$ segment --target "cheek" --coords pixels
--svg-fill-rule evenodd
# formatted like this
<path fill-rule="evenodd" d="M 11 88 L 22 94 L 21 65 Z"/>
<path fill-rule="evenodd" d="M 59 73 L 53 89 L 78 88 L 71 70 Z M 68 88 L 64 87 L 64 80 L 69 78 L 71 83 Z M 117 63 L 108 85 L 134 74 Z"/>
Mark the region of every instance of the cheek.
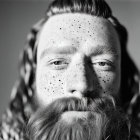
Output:
<path fill-rule="evenodd" d="M 38 89 L 43 93 L 45 94 L 46 92 L 48 96 L 49 95 L 50 95 L 58 93 L 62 93 L 63 91 L 63 87 L 64 83 L 63 80 L 64 82 L 63 78 L 56 74 L 50 74 L 52 73 L 48 74 L 48 73 L 46 74 L 42 74 L 38 77 L 38 81 L 37 86 L 38 84 Z"/>
<path fill-rule="evenodd" d="M 103 93 L 112 94 L 117 94 L 119 90 L 120 86 L 120 76 L 119 78 L 118 74 L 111 72 L 102 72 L 98 71 L 98 79 L 101 89 L 102 87 L 102 91 Z"/>
<path fill-rule="evenodd" d="M 64 79 L 61 74 L 57 74 L 52 72 L 45 71 L 47 72 L 42 72 L 37 74 L 36 82 L 37 94 L 38 99 L 42 101 L 43 103 L 44 101 L 47 102 L 51 99 L 55 98 L 64 94 Z"/>

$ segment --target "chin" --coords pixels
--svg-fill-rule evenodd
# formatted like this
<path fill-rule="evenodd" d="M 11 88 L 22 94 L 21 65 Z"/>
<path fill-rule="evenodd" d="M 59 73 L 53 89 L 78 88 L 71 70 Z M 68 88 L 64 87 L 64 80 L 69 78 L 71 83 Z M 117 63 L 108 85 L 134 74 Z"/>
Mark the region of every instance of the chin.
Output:
<path fill-rule="evenodd" d="M 109 140 L 128 140 L 129 138 L 130 123 L 128 118 L 129 117 L 125 115 L 121 109 L 117 109 L 113 97 L 109 96 L 105 96 L 103 97 L 94 99 L 86 98 L 82 98 L 80 99 L 72 97 L 73 98 L 64 98 L 58 99 L 53 102 L 46 107 L 40 108 L 36 111 L 36 113 L 31 116 L 28 123 L 26 128 L 27 132 L 26 134 L 29 139 L 30 140 L 65 140 L 104 140 L 102 139 Z"/>

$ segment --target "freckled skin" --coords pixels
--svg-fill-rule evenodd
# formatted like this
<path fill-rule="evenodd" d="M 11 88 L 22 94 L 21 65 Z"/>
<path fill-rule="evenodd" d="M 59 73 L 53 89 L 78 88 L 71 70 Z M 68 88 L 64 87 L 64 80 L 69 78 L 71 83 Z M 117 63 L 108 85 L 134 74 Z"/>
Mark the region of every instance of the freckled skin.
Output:
<path fill-rule="evenodd" d="M 76 97 L 80 98 L 86 95 L 84 94 L 91 92 L 94 96 L 94 93 L 103 94 L 111 94 L 115 95 L 118 94 L 120 86 L 120 60 L 121 58 L 120 45 L 117 33 L 111 23 L 105 19 L 84 14 L 80 14 L 66 14 L 54 16 L 49 19 L 44 25 L 40 34 L 38 42 L 37 57 L 36 83 L 36 95 L 38 102 L 42 105 L 47 105 L 56 99 L 64 97 Z M 94 54 L 99 46 L 104 46 L 104 52 L 101 54 Z M 42 55 L 46 48 L 47 50 L 45 55 Z M 117 58 L 113 55 L 114 51 L 117 55 Z M 62 52 L 63 48 L 66 48 L 63 50 L 70 50 Z M 57 50 L 61 50 L 60 52 L 55 51 Z M 111 50 L 109 52 L 106 50 Z"/>

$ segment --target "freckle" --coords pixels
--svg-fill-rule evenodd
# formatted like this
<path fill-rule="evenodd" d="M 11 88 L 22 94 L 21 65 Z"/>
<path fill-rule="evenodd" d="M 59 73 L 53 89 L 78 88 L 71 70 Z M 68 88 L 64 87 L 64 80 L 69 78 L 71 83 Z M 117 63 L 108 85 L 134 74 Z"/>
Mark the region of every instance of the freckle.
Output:
<path fill-rule="evenodd" d="M 59 81 L 61 81 L 60 79 Z"/>
<path fill-rule="evenodd" d="M 60 30 L 62 29 L 61 27 Z"/>

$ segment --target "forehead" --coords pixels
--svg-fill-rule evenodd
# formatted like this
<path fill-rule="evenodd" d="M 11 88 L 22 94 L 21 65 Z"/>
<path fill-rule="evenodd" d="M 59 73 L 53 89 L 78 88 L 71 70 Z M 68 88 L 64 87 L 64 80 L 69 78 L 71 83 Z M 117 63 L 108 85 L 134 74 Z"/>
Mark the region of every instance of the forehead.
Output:
<path fill-rule="evenodd" d="M 94 26 L 94 27 L 99 28 L 97 27 L 101 28 L 98 26 L 102 24 L 104 26 L 105 22 L 106 21 L 102 18 L 97 17 L 85 14 L 81 14 L 75 13 L 76 14 L 69 13 L 67 14 L 57 15 L 53 16 L 50 18 L 49 19 L 44 26 L 48 31 L 48 32 L 52 31 L 51 32 L 55 30 L 56 31 L 58 29 L 62 30 L 62 29 L 67 28 L 68 31 L 72 29 L 80 29 L 80 27 L 84 27 L 85 29 L 89 29 Z M 54 28 L 49 28 L 52 27 Z M 71 27 L 69 28 L 66 27 Z M 99 24 L 100 22 L 101 24 Z"/>
<path fill-rule="evenodd" d="M 70 44 L 75 43 L 79 44 L 79 43 L 83 44 L 83 43 L 88 41 L 94 43 L 94 44 L 98 43 L 99 45 L 111 45 L 113 46 L 114 44 L 118 45 L 118 36 L 116 31 L 111 22 L 103 18 L 89 15 L 85 14 L 73 13 L 68 13 L 66 14 L 56 15 L 49 18 L 47 22 L 44 25 L 40 33 L 38 44 L 39 48 L 41 45 L 41 50 L 46 48 L 47 47 L 55 47 L 60 45 Z M 40 48 L 38 51 L 39 55 L 40 53 Z"/>
<path fill-rule="evenodd" d="M 43 29 L 42 28 L 43 32 L 42 34 L 55 34 L 53 35 L 58 36 L 56 35 L 61 33 L 59 32 L 64 32 L 69 34 L 73 32 L 74 33 L 76 34 L 76 32 L 81 34 L 83 33 L 87 33 L 86 31 L 94 33 L 95 31 L 95 33 L 100 30 L 101 32 L 101 29 L 104 33 L 105 31 L 110 29 L 110 33 L 111 32 L 114 30 L 112 24 L 107 20 L 103 18 L 89 15 L 85 14 L 75 13 L 68 13 L 66 14 L 56 15 L 49 18 L 47 22 L 45 23 Z"/>

